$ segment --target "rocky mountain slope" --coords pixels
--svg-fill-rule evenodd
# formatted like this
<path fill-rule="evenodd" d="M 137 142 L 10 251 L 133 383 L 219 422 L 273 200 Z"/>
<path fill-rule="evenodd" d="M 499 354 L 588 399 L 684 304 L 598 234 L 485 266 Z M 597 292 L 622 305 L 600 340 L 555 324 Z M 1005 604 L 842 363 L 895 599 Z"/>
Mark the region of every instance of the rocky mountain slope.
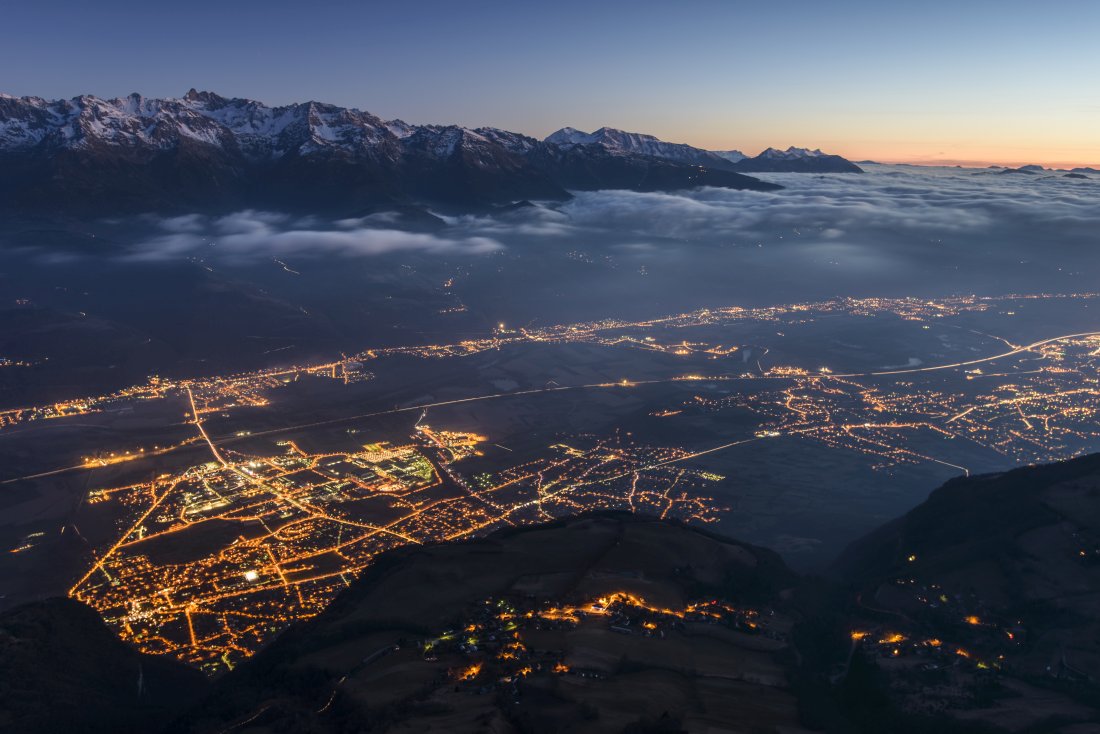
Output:
<path fill-rule="evenodd" d="M 567 126 L 549 136 L 543 141 L 565 150 L 580 147 L 597 146 L 618 154 L 638 154 L 689 165 L 705 166 L 722 170 L 736 170 L 730 157 L 744 156 L 737 151 L 713 152 L 693 147 L 689 145 L 664 142 L 653 136 L 639 133 L 633 133 L 606 127 L 601 128 L 592 133 L 586 133 Z"/>
<path fill-rule="evenodd" d="M 840 156 L 827 154 L 819 150 L 791 147 L 785 150 L 769 148 L 752 158 L 737 150 L 709 151 L 682 144 L 667 143 L 652 136 L 604 127 L 592 133 L 586 133 L 567 126 L 548 136 L 545 142 L 564 150 L 600 148 L 612 155 L 626 155 L 639 154 L 687 165 L 703 166 L 728 171 L 743 172 L 860 173 L 863 169 Z"/>

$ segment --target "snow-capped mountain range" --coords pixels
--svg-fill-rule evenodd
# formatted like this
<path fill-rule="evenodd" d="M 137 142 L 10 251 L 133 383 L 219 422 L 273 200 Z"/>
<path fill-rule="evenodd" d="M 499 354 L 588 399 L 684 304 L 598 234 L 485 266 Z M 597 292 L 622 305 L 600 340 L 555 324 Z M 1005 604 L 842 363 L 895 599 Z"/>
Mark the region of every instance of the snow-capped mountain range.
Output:
<path fill-rule="evenodd" d="M 749 158 L 737 151 L 708 151 L 683 144 L 667 143 L 652 136 L 607 128 L 588 133 L 566 127 L 541 140 L 500 129 L 434 125 L 411 125 L 400 120 L 385 121 L 367 112 L 315 102 L 273 107 L 254 101 L 192 90 L 181 98 L 155 99 L 137 95 L 108 100 L 90 96 L 54 101 L 0 94 L 0 193 L 15 206 L 103 212 L 245 205 L 364 211 L 395 203 L 427 203 L 469 207 L 533 198 L 568 198 L 568 190 L 615 188 L 670 190 L 706 185 L 764 190 L 778 187 L 741 174 L 745 170 L 860 170 L 840 157 L 794 148 Z M 835 168 L 840 161 L 851 168 Z"/>
<path fill-rule="evenodd" d="M 683 144 L 665 142 L 651 135 L 629 132 L 606 127 L 587 133 L 568 126 L 549 135 L 544 142 L 565 149 L 590 146 L 599 146 L 613 153 L 643 155 L 690 165 L 699 165 L 734 171 L 751 170 L 755 172 L 861 172 L 858 166 L 838 156 L 827 154 L 818 149 L 791 147 L 785 150 L 769 148 L 752 158 L 737 150 L 710 151 Z"/>
<path fill-rule="evenodd" d="M 786 150 L 781 150 L 769 147 L 759 155 L 760 158 L 786 160 L 793 160 L 807 158 L 821 158 L 827 156 L 819 149 L 813 150 L 791 146 Z"/>
<path fill-rule="evenodd" d="M 620 153 L 643 155 L 693 165 L 709 166 L 729 170 L 730 164 L 746 157 L 738 151 L 727 151 L 720 153 L 700 149 L 689 145 L 664 142 L 651 135 L 628 132 L 612 128 L 604 127 L 592 133 L 586 133 L 571 127 L 565 127 L 548 136 L 543 142 L 568 149 L 580 146 L 601 146 L 608 150 Z"/>

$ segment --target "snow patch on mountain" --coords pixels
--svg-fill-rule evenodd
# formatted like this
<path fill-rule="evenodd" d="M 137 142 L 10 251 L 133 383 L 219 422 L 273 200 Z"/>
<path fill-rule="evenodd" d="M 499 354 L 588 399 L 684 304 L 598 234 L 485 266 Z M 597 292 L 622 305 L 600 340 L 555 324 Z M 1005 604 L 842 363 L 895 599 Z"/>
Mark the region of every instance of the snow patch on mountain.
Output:
<path fill-rule="evenodd" d="M 592 134 L 584 132 L 572 127 L 567 126 L 560 129 L 545 138 L 544 142 L 564 147 L 568 146 L 592 144 L 596 142 L 595 138 Z"/>
<path fill-rule="evenodd" d="M 749 156 L 738 150 L 720 150 L 716 151 L 709 151 L 718 156 L 733 163 L 736 163 L 747 158 Z"/>
<path fill-rule="evenodd" d="M 416 127 L 405 122 L 399 119 L 395 119 L 384 123 L 385 128 L 397 138 L 402 139 L 409 137 L 416 131 Z"/>
<path fill-rule="evenodd" d="M 827 154 L 818 149 L 810 149 L 791 146 L 785 150 L 781 150 L 770 147 L 763 151 L 758 157 L 763 158 L 779 160 L 793 160 L 807 158 L 814 158 L 825 157 Z"/>
<path fill-rule="evenodd" d="M 672 161 L 686 165 L 707 167 L 729 170 L 731 164 L 741 159 L 732 157 L 733 153 L 744 158 L 738 151 L 726 151 L 727 155 L 697 148 L 686 144 L 665 142 L 652 135 L 630 132 L 608 127 L 603 127 L 590 134 L 572 127 L 565 127 L 548 136 L 544 142 L 566 150 L 582 146 L 597 146 L 614 155 L 638 155 Z"/>

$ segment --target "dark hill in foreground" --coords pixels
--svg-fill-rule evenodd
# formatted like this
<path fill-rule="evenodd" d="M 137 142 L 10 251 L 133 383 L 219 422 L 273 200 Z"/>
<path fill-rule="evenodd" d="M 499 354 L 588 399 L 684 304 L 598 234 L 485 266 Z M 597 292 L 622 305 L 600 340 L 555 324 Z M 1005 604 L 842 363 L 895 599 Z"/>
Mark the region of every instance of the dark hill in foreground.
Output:
<path fill-rule="evenodd" d="M 833 567 L 851 586 L 853 603 L 848 613 L 853 625 L 868 632 L 863 646 L 879 663 L 883 683 L 898 705 L 908 710 L 948 708 L 965 721 L 990 723 L 1013 730 L 1062 730 L 1043 727 L 1043 722 L 1095 717 L 1100 695 L 1100 454 L 1074 460 L 947 482 L 918 507 L 849 547 Z"/>
<path fill-rule="evenodd" d="M 737 719 L 749 730 L 769 731 L 797 726 L 797 704 L 787 685 L 783 664 L 791 618 L 783 612 L 780 591 L 797 580 L 773 552 L 717 538 L 682 526 L 631 516 L 598 516 L 496 535 L 481 541 L 393 553 L 316 619 L 287 633 L 249 663 L 219 681 L 211 697 L 177 727 L 179 731 L 214 732 L 246 720 L 251 732 L 438 731 L 622 731 L 628 727 L 673 726 L 702 731 Z"/>
<path fill-rule="evenodd" d="M 70 599 L 51 599 L 22 606 L 0 614 L 0 731 L 24 734 L 55 734 L 59 732 L 117 734 L 145 732 L 159 728 L 172 713 L 191 704 L 206 690 L 207 682 L 199 672 L 169 659 L 140 654 L 119 640 L 92 609 Z"/>

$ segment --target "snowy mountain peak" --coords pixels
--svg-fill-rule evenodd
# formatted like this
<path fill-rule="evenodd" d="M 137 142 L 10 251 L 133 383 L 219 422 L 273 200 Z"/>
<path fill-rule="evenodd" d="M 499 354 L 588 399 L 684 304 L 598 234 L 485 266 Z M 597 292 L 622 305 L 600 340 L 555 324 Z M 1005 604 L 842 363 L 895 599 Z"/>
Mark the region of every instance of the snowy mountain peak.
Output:
<path fill-rule="evenodd" d="M 603 126 L 591 134 L 571 127 L 565 127 L 546 137 L 545 142 L 560 146 L 585 145 L 597 144 L 613 150 L 626 150 L 635 151 L 639 148 L 656 144 L 673 145 L 664 143 L 654 136 L 645 134 L 628 132 L 618 129 Z"/>
<path fill-rule="evenodd" d="M 480 127 L 475 131 L 485 138 L 515 154 L 526 155 L 542 145 L 537 139 L 522 134 L 491 127 Z"/>
<path fill-rule="evenodd" d="M 199 91 L 192 87 L 183 97 L 182 101 L 194 106 L 219 107 L 234 101 L 241 102 L 245 102 L 248 100 L 232 100 L 212 92 L 206 91 Z"/>
<path fill-rule="evenodd" d="M 83 95 L 67 100 L 48 101 L 35 97 L 5 98 L 0 113 L 0 148 L 20 150 L 43 145 L 60 148 L 81 149 L 102 145 L 130 148 L 166 149 L 178 146 L 183 137 L 214 145 L 226 144 L 228 136 L 217 124 L 188 108 L 178 99 L 149 99 L 135 93 L 125 97 L 106 100 L 90 95 Z"/>
<path fill-rule="evenodd" d="M 621 145 L 628 142 L 633 144 L 644 143 L 662 143 L 659 139 L 652 135 L 628 132 L 618 129 L 606 127 L 602 127 L 591 134 L 595 141 L 609 143 L 614 142 Z"/>
<path fill-rule="evenodd" d="M 544 142 L 559 146 L 582 145 L 590 144 L 596 142 L 593 135 L 582 131 L 572 127 L 567 126 L 560 129 L 545 138 Z"/>
<path fill-rule="evenodd" d="M 810 149 L 791 146 L 785 150 L 781 150 L 770 147 L 761 153 L 759 157 L 774 159 L 787 160 L 807 158 L 823 157 L 827 155 L 819 149 Z"/>
<path fill-rule="evenodd" d="M 732 170 L 731 165 L 745 157 L 739 151 L 728 151 L 724 154 L 703 150 L 686 144 L 665 142 L 653 135 L 631 132 L 603 126 L 591 134 L 567 126 L 548 136 L 544 142 L 568 150 L 577 146 L 599 146 L 613 155 L 639 155 L 671 161 L 687 165 Z"/>
<path fill-rule="evenodd" d="M 719 150 L 717 151 L 711 151 L 713 154 L 731 162 L 732 163 L 736 163 L 749 157 L 741 151 L 737 150 Z"/>
<path fill-rule="evenodd" d="M 416 127 L 407 123 L 400 119 L 396 119 L 383 123 L 387 130 L 399 139 L 407 138 L 415 132 Z"/>

